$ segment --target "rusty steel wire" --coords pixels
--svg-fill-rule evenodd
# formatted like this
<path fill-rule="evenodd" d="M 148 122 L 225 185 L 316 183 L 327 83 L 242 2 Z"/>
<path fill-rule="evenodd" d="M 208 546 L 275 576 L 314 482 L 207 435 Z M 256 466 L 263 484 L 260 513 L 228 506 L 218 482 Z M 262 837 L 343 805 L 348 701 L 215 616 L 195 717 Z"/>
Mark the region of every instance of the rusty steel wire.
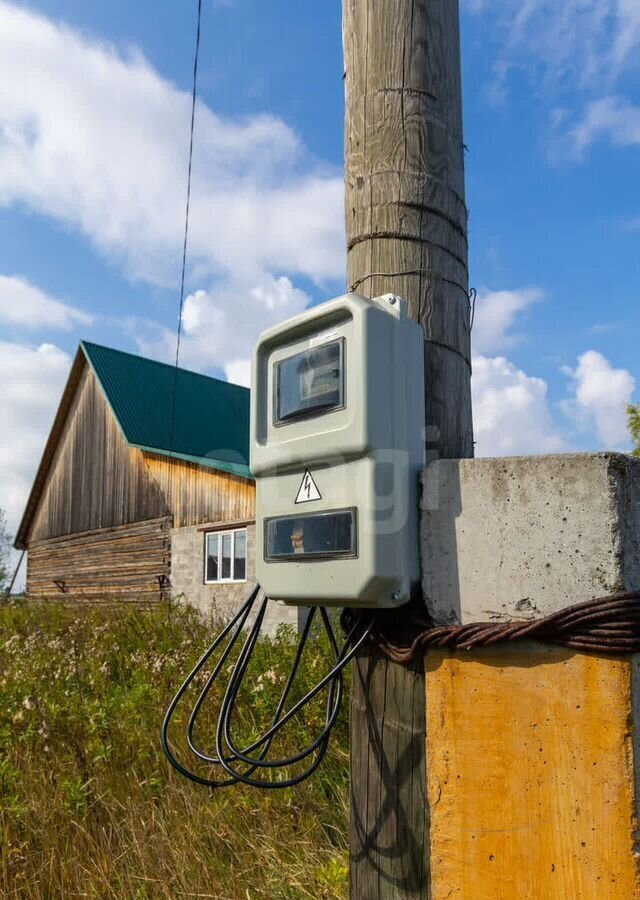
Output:
<path fill-rule="evenodd" d="M 545 617 L 526 621 L 501 623 L 483 622 L 461 625 L 437 626 L 430 622 L 424 610 L 416 603 L 407 609 L 407 615 L 403 617 L 396 611 L 379 611 L 374 614 L 374 623 L 369 639 L 386 657 L 397 663 L 407 665 L 419 658 L 428 648 L 442 648 L 464 650 L 492 646 L 499 643 L 527 640 L 555 644 L 574 650 L 610 656 L 626 655 L 640 652 L 640 591 L 615 594 L 577 604 Z M 343 625 L 348 624 L 350 617 L 346 610 Z"/>

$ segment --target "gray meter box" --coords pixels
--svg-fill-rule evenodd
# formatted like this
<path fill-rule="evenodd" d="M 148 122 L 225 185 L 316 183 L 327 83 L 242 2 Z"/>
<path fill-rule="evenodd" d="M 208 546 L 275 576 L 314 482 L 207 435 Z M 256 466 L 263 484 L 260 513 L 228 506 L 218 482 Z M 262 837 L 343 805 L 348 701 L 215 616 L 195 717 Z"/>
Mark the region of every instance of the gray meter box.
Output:
<path fill-rule="evenodd" d="M 391 295 L 370 300 L 356 294 L 348 294 L 318 306 L 261 334 L 253 360 L 251 404 L 251 469 L 256 481 L 257 579 L 268 597 L 294 604 L 376 607 L 398 606 L 408 600 L 413 586 L 419 581 L 418 498 L 419 475 L 424 463 L 424 339 L 421 327 L 406 318 L 403 301 Z"/>

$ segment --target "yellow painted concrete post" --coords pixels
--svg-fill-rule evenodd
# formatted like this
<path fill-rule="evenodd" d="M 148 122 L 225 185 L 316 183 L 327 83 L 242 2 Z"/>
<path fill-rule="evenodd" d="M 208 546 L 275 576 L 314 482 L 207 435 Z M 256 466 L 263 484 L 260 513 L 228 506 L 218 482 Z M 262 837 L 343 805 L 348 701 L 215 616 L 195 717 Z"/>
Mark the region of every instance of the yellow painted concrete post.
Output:
<path fill-rule="evenodd" d="M 429 651 L 425 659 L 427 727 L 427 799 L 430 816 L 429 862 L 432 900 L 629 900 L 640 897 L 638 846 L 638 810 L 640 775 L 640 678 L 637 658 L 605 658 L 535 643 L 525 643 L 468 651 Z M 640 462 L 615 454 L 580 456 L 439 462 L 428 469 L 424 480 L 423 557 L 425 601 L 439 622 L 506 621 L 534 618 L 600 595 L 640 588 Z M 437 556 L 449 560 L 443 571 L 428 563 Z"/>

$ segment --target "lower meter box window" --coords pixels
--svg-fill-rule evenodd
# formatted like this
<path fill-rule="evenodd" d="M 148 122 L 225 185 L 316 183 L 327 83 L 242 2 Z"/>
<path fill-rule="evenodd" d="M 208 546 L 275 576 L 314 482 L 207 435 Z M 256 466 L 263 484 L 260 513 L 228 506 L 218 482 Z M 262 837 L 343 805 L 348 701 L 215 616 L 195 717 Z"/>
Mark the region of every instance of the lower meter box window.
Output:
<path fill-rule="evenodd" d="M 265 559 L 269 561 L 311 559 L 354 557 L 356 553 L 356 515 L 354 509 L 273 518 L 265 520 Z"/>

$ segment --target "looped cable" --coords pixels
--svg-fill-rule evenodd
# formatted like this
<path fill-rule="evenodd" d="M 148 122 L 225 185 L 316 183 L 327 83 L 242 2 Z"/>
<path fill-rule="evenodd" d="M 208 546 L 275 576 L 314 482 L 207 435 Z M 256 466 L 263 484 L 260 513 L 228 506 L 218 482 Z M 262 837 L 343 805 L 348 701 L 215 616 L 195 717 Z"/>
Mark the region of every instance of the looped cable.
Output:
<path fill-rule="evenodd" d="M 223 668 L 240 639 L 258 598 L 260 587 L 256 586 L 243 605 L 197 662 L 175 695 L 165 715 L 161 733 L 162 747 L 169 761 L 175 769 L 190 780 L 207 787 L 225 787 L 240 783 L 270 789 L 289 787 L 299 783 L 311 775 L 319 766 L 326 753 L 332 731 L 340 710 L 343 693 L 342 671 L 369 636 L 373 623 L 370 616 L 355 616 L 342 648 L 338 646 L 328 613 L 324 608 L 319 608 L 320 619 L 329 642 L 333 659 L 332 669 L 285 713 L 285 709 L 316 617 L 316 608 L 311 609 L 299 639 L 292 667 L 268 729 L 242 750 L 237 747 L 232 734 L 232 720 L 237 707 L 239 693 L 245 680 L 261 631 L 269 599 L 264 595 L 232 670 L 218 714 L 213 744 L 216 752 L 206 752 L 198 743 L 195 736 L 196 726 L 208 696 L 223 672 Z M 270 759 L 268 755 L 274 740 L 288 722 L 300 713 L 325 688 L 327 693 L 324 727 L 309 745 L 289 757 Z M 227 639 L 227 643 L 200 691 L 190 713 L 186 730 L 187 748 L 198 763 L 222 770 L 221 777 L 207 777 L 190 768 L 179 756 L 170 744 L 169 733 L 177 708 L 215 652 Z M 290 774 L 288 770 L 311 757 L 311 761 L 303 771 Z M 251 777 L 259 770 L 270 774 L 265 777 Z"/>

